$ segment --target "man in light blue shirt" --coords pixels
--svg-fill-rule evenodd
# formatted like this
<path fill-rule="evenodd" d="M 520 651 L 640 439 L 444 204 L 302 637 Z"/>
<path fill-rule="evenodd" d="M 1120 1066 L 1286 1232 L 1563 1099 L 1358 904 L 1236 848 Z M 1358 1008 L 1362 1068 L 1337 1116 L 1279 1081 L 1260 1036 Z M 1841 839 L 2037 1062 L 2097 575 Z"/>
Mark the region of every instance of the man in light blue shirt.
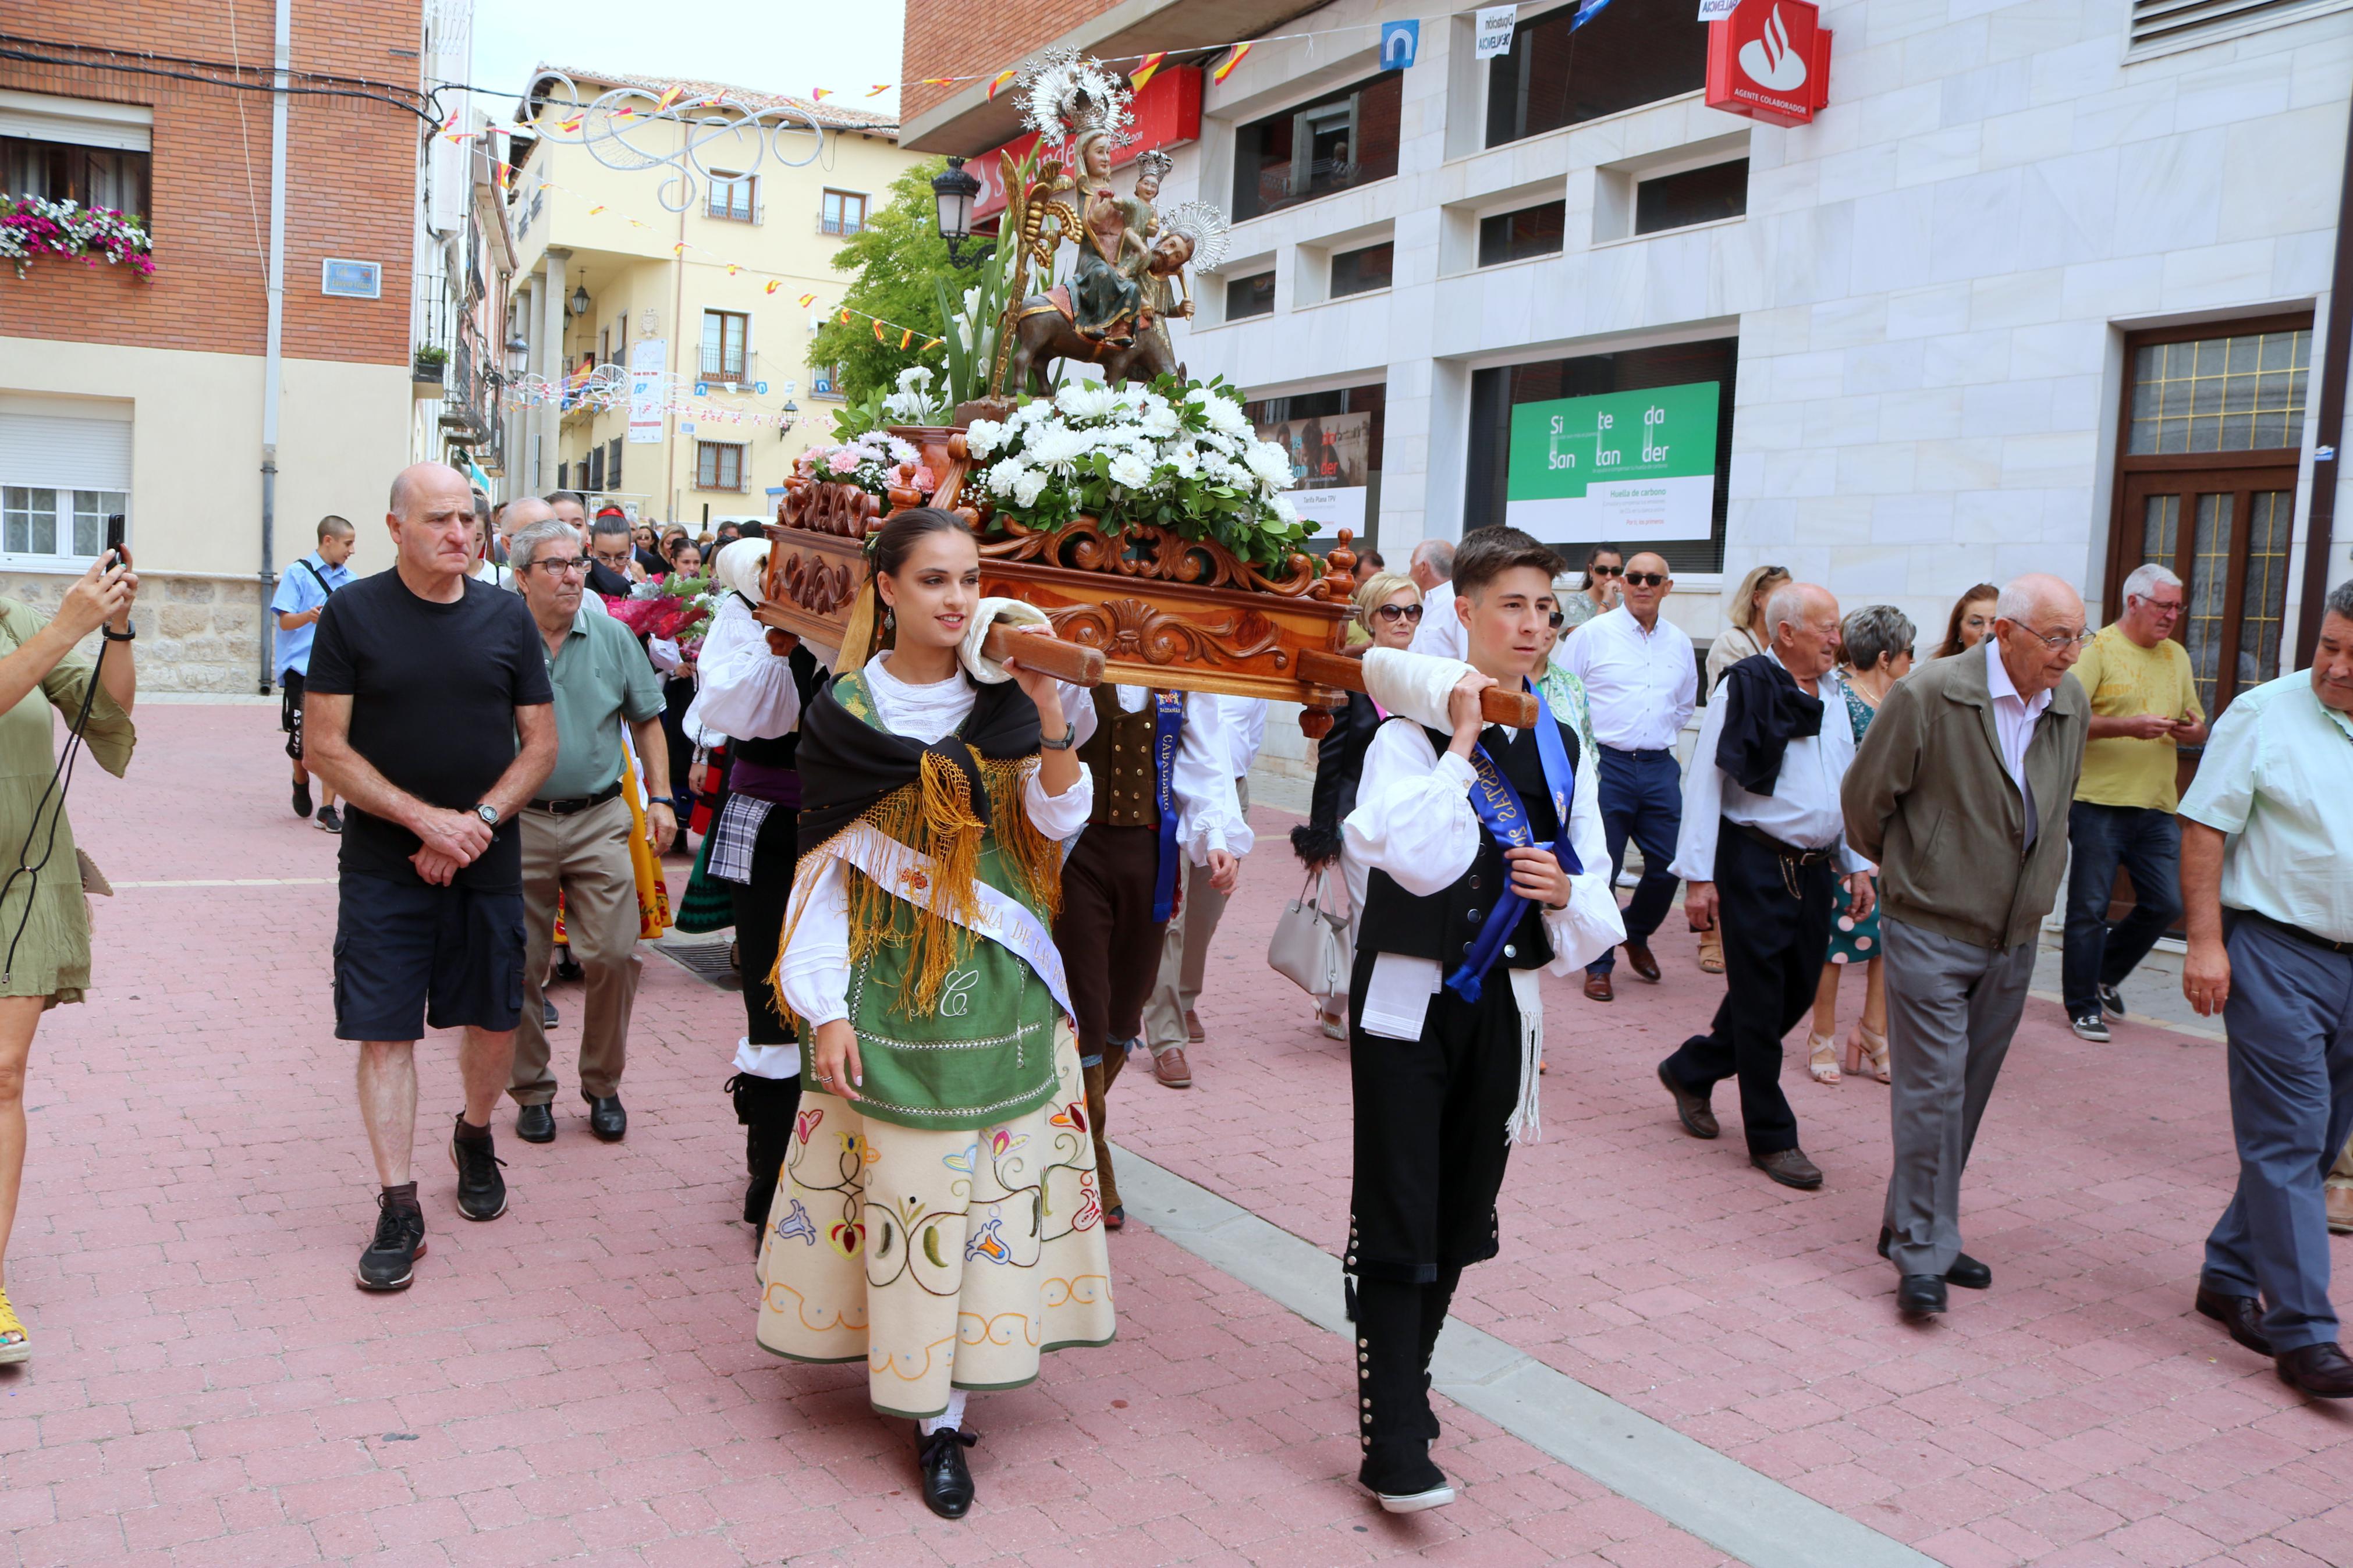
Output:
<path fill-rule="evenodd" d="M 281 574 L 271 605 L 277 623 L 275 664 L 281 688 L 281 727 L 287 735 L 286 751 L 292 762 L 292 808 L 297 817 L 311 817 L 311 777 L 302 756 L 302 714 L 306 682 L 316 626 L 330 595 L 353 579 L 347 563 L 355 547 L 355 530 L 346 519 L 330 513 L 317 524 L 317 548 Z M 338 835 L 343 827 L 332 788 L 322 780 L 318 827 Z"/>
<path fill-rule="evenodd" d="M 2240 693 L 2214 726 L 2195 782 L 2179 809 L 2183 834 L 2180 882 L 2189 929 L 2183 994 L 2200 1015 L 2222 1014 L 2228 1040 L 2228 1088 L 2240 1169 L 2234 1197 L 2209 1237 L 2194 1305 L 2247 1348 L 2274 1358 L 2281 1380 L 2308 1395 L 2353 1399 L 2353 1365 L 2338 1346 L 2339 1321 L 2327 1295 L 2331 1270 L 2323 1173 L 2353 1131 L 2353 792 L 2344 782 L 2353 763 L 2353 581 L 2329 593 L 2311 668 Z"/>

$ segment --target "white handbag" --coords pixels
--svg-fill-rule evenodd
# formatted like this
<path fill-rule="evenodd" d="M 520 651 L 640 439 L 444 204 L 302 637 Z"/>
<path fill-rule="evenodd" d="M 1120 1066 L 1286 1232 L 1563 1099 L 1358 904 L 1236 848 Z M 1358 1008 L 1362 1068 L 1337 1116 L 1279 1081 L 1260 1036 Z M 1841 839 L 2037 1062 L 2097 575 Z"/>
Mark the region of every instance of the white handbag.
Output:
<path fill-rule="evenodd" d="M 1348 984 L 1349 960 L 1344 919 L 1327 910 L 1327 874 L 1316 872 L 1278 918 L 1268 949 L 1269 965 L 1319 1000 L 1344 992 Z"/>

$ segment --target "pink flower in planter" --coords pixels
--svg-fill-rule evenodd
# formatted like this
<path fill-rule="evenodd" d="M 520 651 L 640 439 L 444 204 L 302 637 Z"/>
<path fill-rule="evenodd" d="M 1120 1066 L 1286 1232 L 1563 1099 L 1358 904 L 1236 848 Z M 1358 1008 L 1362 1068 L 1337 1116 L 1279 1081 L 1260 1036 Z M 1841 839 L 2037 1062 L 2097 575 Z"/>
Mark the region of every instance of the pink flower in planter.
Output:
<path fill-rule="evenodd" d="M 913 476 L 913 488 L 927 494 L 936 490 L 939 481 L 934 472 L 926 466 L 917 466 Z"/>
<path fill-rule="evenodd" d="M 831 454 L 828 460 L 828 466 L 835 473 L 840 475 L 850 475 L 855 473 L 860 465 L 860 458 L 857 454 L 847 449 L 840 449 Z"/>

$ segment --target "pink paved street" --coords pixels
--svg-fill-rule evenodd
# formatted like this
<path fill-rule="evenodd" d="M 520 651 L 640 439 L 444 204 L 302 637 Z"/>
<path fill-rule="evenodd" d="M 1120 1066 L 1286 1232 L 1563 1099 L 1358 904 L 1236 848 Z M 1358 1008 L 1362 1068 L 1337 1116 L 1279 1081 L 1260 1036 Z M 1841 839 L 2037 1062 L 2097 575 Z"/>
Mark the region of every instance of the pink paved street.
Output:
<path fill-rule="evenodd" d="M 129 781 L 82 770 L 72 797 L 77 831 L 120 891 L 99 905 L 92 1004 L 50 1014 L 31 1064 L 31 1160 L 8 1281 L 38 1346 L 30 1367 L 0 1371 L 0 1526 L 16 1564 L 991 1563 L 1337 1564 L 1376 1559 L 1703 1568 L 1735 1559 L 1498 1427 L 1447 1407 L 1436 1458 L 1465 1488 L 1455 1507 L 1401 1520 L 1377 1514 L 1356 1489 L 1347 1344 L 1137 1224 L 1113 1239 L 1120 1341 L 1051 1359 L 1035 1388 L 973 1400 L 978 1505 L 959 1525 L 931 1519 L 915 1499 L 908 1425 L 871 1415 L 859 1372 L 782 1364 L 753 1344 L 754 1284 L 740 1204 L 742 1141 L 720 1087 L 741 1021 L 739 1000 L 649 953 L 627 1082 L 629 1141 L 596 1144 L 572 1096 L 545 1149 L 500 1134 L 514 1209 L 488 1226 L 458 1219 L 442 1146 L 458 1098 L 447 1040 L 428 1044 L 418 1146 L 431 1247 L 408 1294 L 364 1297 L 350 1274 L 371 1222 L 373 1178 L 328 1001 L 334 841 L 288 814 L 274 706 L 148 706 Z M 2127 1022 L 2106 1047 L 2074 1040 L 2053 1005 L 2033 1000 L 1978 1145 L 1964 1202 L 1968 1244 L 1997 1279 L 1928 1328 L 1899 1326 L 1873 1241 L 1887 1159 L 1884 1090 L 1784 1075 L 1826 1189 L 1789 1194 L 1746 1167 L 1727 1087 L 1722 1142 L 1683 1138 L 1651 1069 L 1720 994 L 1674 934 L 1656 988 L 1628 974 L 1607 1009 L 1550 981 L 1544 1142 L 1517 1154 L 1504 1193 L 1504 1255 L 1467 1276 L 1456 1314 L 1544 1363 L 1941 1563 L 2311 1565 L 2353 1563 L 2353 1423 L 2300 1399 L 2189 1307 L 2200 1247 L 2233 1173 L 2219 1045 Z M 1280 811 L 1257 812 L 1262 844 L 1222 929 L 1189 1092 L 1131 1073 L 1112 1098 L 1115 1141 L 1329 1252 L 1345 1236 L 1349 1119 L 1344 1047 L 1314 1031 L 1308 1003 L 1261 963 L 1272 918 L 1298 886 Z M 578 988 L 559 985 L 558 1071 L 577 1035 Z"/>

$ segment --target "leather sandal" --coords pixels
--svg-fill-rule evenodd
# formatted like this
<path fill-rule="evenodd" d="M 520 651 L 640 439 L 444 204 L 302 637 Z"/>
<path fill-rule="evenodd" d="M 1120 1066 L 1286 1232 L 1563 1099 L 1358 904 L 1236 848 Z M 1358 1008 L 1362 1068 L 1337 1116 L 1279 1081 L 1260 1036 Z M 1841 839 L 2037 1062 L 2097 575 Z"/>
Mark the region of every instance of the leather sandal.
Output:
<path fill-rule="evenodd" d="M 1845 1048 L 1845 1072 L 1859 1076 L 1865 1073 L 1882 1083 L 1892 1082 L 1888 1044 L 1884 1036 L 1858 1021 L 1848 1037 Z"/>
<path fill-rule="evenodd" d="M 0 1289 L 0 1364 L 15 1364 L 28 1361 L 31 1353 L 27 1331 L 8 1301 L 5 1289 Z"/>
<path fill-rule="evenodd" d="M 1841 1072 L 1838 1065 L 1836 1043 L 1831 1036 L 1809 1032 L 1809 1069 L 1815 1081 L 1827 1085 L 1834 1085 L 1841 1081 Z"/>

